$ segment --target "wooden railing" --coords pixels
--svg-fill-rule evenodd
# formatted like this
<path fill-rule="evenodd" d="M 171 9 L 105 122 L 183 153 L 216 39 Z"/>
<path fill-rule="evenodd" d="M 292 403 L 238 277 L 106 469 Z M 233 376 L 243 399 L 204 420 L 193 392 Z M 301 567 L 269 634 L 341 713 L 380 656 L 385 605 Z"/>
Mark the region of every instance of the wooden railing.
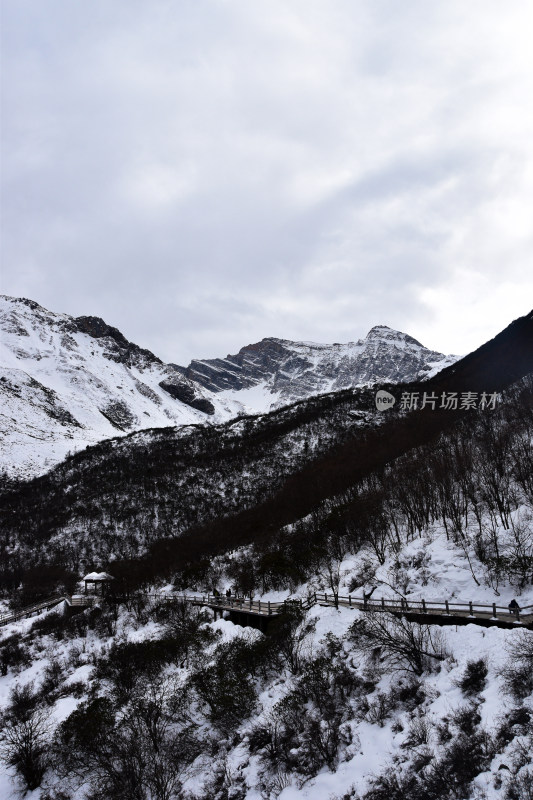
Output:
<path fill-rule="evenodd" d="M 10 612 L 0 615 L 0 625 L 4 625 L 31 615 L 50 608 L 64 600 L 65 598 L 61 596 L 53 596 L 41 602 Z"/>
<path fill-rule="evenodd" d="M 223 610 L 240 610 L 248 613 L 270 616 L 282 613 L 292 606 L 308 609 L 315 604 L 348 607 L 371 611 L 386 611 L 411 615 L 420 615 L 468 618 L 473 622 L 477 619 L 491 619 L 509 622 L 528 623 L 533 622 L 533 604 L 511 611 L 508 606 L 500 606 L 495 603 L 482 604 L 471 601 L 464 603 L 448 600 L 440 601 L 412 600 L 404 598 L 393 599 L 385 598 L 366 600 L 358 597 L 315 592 L 303 599 L 288 600 L 277 602 L 222 595 L 153 594 L 147 595 L 160 601 L 174 602 L 181 601 Z"/>
<path fill-rule="evenodd" d="M 144 596 L 162 602 L 188 602 L 196 605 L 225 610 L 233 610 L 268 616 L 276 615 L 284 611 L 291 605 L 308 608 L 303 600 L 290 600 L 275 602 L 234 596 L 230 597 L 213 595 L 196 595 L 161 593 L 151 593 Z"/>
<path fill-rule="evenodd" d="M 338 605 L 349 606 L 354 606 L 363 610 L 385 610 L 395 613 L 404 613 L 414 615 L 428 615 L 448 617 L 458 617 L 470 619 L 474 622 L 477 618 L 485 620 L 489 619 L 528 623 L 533 621 L 533 604 L 511 610 L 508 606 L 501 606 L 495 603 L 485 604 L 472 602 L 459 602 L 448 600 L 439 601 L 413 600 L 405 598 L 391 599 L 374 599 L 366 600 L 357 598 L 338 596 Z M 318 602 L 324 602 L 328 605 L 335 605 L 334 598 L 326 593 L 322 601 L 322 595 L 318 595 Z"/>
<path fill-rule="evenodd" d="M 412 600 L 405 598 L 392 599 L 388 598 L 366 600 L 355 596 L 348 596 L 314 592 L 303 599 L 290 599 L 278 602 L 234 596 L 216 595 L 196 595 L 169 593 L 143 593 L 141 597 L 159 602 L 186 602 L 223 611 L 241 611 L 250 615 L 274 617 L 293 608 L 307 610 L 315 604 L 338 607 L 345 607 L 368 611 L 383 611 L 410 616 L 444 617 L 447 623 L 452 618 L 468 619 L 475 623 L 489 620 L 528 625 L 533 625 L 533 604 L 511 611 L 508 606 L 500 606 L 495 603 L 487 604 L 475 603 L 471 601 L 464 603 L 448 600 L 440 601 Z M 51 597 L 39 603 L 11 612 L 0 615 L 0 626 L 46 610 L 63 601 L 74 607 L 91 607 L 96 599 L 91 596 L 71 596 L 65 595 Z"/>
<path fill-rule="evenodd" d="M 90 596 L 76 596 L 72 597 L 68 595 L 54 595 L 38 603 L 20 609 L 5 613 L 0 615 L 0 626 L 25 618 L 49 609 L 65 600 L 70 606 L 81 607 L 87 607 L 93 605 L 95 598 Z"/>
<path fill-rule="evenodd" d="M 88 607 L 93 606 L 96 598 L 94 596 L 86 595 L 81 595 L 77 596 L 64 596 L 69 605 L 76 607 L 80 606 L 83 607 Z"/>

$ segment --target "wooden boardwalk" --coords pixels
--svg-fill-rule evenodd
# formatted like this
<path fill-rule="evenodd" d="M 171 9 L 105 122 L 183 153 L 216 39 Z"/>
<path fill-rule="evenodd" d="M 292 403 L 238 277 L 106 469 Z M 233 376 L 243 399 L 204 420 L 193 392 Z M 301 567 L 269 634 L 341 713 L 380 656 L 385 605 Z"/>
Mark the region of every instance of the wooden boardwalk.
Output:
<path fill-rule="evenodd" d="M 533 628 L 533 605 L 526 606 L 515 612 L 511 612 L 507 606 L 469 602 L 412 600 L 402 598 L 394 599 L 365 600 L 354 596 L 336 596 L 331 593 L 314 593 L 303 599 L 278 602 L 212 595 L 149 595 L 163 601 L 179 600 L 211 608 L 215 613 L 227 611 L 231 618 L 232 612 L 240 612 L 250 617 L 269 617 L 278 616 L 293 607 L 299 607 L 306 610 L 317 604 L 323 606 L 342 607 L 377 612 L 384 611 L 431 624 L 476 624 L 485 626 L 516 627 Z"/>
<path fill-rule="evenodd" d="M 278 617 L 293 608 L 307 610 L 315 605 L 358 609 L 364 611 L 387 612 L 421 622 L 440 625 L 461 624 L 472 624 L 510 628 L 519 627 L 533 630 L 533 604 L 512 613 L 507 606 L 469 602 L 412 600 L 404 598 L 394 599 L 365 600 L 354 596 L 336 596 L 331 593 L 314 593 L 303 599 L 293 599 L 278 602 L 212 595 L 196 595 L 169 593 L 144 593 L 144 598 L 159 602 L 185 602 L 209 608 L 216 614 L 227 612 L 229 617 L 240 624 L 249 624 L 265 629 L 260 621 Z M 92 596 L 79 596 L 57 595 L 30 606 L 0 616 L 0 626 L 43 612 L 65 601 L 69 607 L 91 607 L 96 598 Z"/>
<path fill-rule="evenodd" d="M 94 597 L 88 597 L 77 596 L 71 597 L 68 595 L 54 595 L 38 603 L 13 611 L 0 615 L 0 626 L 15 622 L 21 619 L 30 617 L 52 608 L 65 601 L 69 607 L 87 607 L 92 605 L 94 601 Z"/>

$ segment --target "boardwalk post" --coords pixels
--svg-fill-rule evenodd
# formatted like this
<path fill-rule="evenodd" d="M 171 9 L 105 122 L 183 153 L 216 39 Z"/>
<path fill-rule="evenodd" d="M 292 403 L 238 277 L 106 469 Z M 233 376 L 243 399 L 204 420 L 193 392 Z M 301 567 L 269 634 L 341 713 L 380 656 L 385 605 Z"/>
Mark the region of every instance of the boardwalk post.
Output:
<path fill-rule="evenodd" d="M 250 596 L 250 611 L 252 608 L 252 596 Z"/>
<path fill-rule="evenodd" d="M 269 600 L 268 603 L 268 615 L 271 615 L 271 605 Z"/>
<path fill-rule="evenodd" d="M 328 594 L 324 593 L 324 602 L 328 603 L 327 602 L 327 595 Z"/>
<path fill-rule="evenodd" d="M 469 604 L 470 616 L 474 616 L 473 610 L 473 606 L 472 601 L 469 601 Z"/>
<path fill-rule="evenodd" d="M 520 623 L 521 622 L 520 617 L 520 608 L 517 608 L 516 611 L 516 618 L 518 623 Z"/>
<path fill-rule="evenodd" d="M 381 605 L 383 610 L 385 610 L 385 601 L 383 597 L 381 599 Z"/>
<path fill-rule="evenodd" d="M 259 600 L 258 603 L 258 612 L 261 613 L 261 600 Z"/>
<path fill-rule="evenodd" d="M 349 595 L 349 604 L 350 608 L 352 606 L 352 602 L 351 595 Z"/>
<path fill-rule="evenodd" d="M 496 609 L 496 605 L 494 602 L 492 605 L 493 614 L 493 618 L 496 619 L 497 617 Z"/>
<path fill-rule="evenodd" d="M 445 600 L 446 614 L 447 615 L 449 616 L 450 615 L 449 604 L 448 600 Z"/>
<path fill-rule="evenodd" d="M 426 604 L 424 599 L 422 599 L 422 607 L 424 615 L 426 612 L 427 614 Z"/>

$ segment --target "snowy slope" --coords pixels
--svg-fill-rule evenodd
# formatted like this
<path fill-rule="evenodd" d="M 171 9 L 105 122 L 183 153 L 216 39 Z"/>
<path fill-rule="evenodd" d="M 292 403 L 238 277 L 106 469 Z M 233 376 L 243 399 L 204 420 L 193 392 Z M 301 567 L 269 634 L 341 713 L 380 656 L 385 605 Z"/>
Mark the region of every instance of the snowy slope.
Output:
<path fill-rule="evenodd" d="M 129 770 L 131 752 L 141 754 L 147 773 L 162 751 L 173 755 L 160 772 L 176 780 L 171 800 L 469 800 L 530 800 L 533 783 L 533 634 L 516 621 L 510 630 L 474 625 L 404 623 L 405 637 L 389 615 L 313 605 L 293 632 L 281 636 L 274 624 L 267 636 L 209 616 L 195 628 L 196 607 L 176 605 L 173 616 L 167 595 L 173 591 L 167 551 L 161 581 L 150 588 L 166 593 L 164 602 L 154 598 L 86 611 L 70 620 L 49 614 L 0 627 L 0 712 L 13 713 L 12 693 L 15 687 L 29 687 L 39 710 L 48 713 L 53 728 L 75 710 L 82 714 L 88 700 L 105 700 L 112 715 L 111 741 L 119 763 Z M 338 589 L 357 598 L 374 586 L 374 597 L 506 604 L 515 597 L 523 607 L 533 602 L 531 571 L 508 569 L 518 554 L 521 565 L 533 564 L 533 494 L 531 490 L 532 386 L 530 377 L 509 389 L 493 416 L 466 417 L 463 425 L 396 460 L 380 473 L 378 512 L 369 518 L 366 536 L 345 538 L 349 494 L 332 516 L 315 514 L 283 529 L 283 541 L 238 547 L 205 559 L 203 571 L 186 569 L 174 586 L 189 593 L 245 593 L 244 584 L 255 579 L 254 599 L 276 600 Z M 44 774 L 43 789 L 27 796 L 33 800 L 122 796 L 101 790 L 102 772 L 60 774 L 57 758 Z M 197 507 L 198 476 L 189 477 L 178 463 L 183 483 L 158 479 L 166 504 L 177 495 L 189 509 Z M 204 446 L 219 474 L 204 475 L 213 507 L 218 493 L 233 494 L 231 475 L 209 441 Z M 297 583 L 285 560 L 262 557 L 282 555 L 294 566 L 305 559 L 314 527 L 318 544 L 332 534 L 327 551 L 316 550 L 304 579 Z M 0 797 L 15 800 L 23 786 L 0 761 Z M 266 418 L 236 421 L 235 427 L 244 431 L 297 412 L 293 406 Z M 225 440 L 219 446 L 243 459 L 246 447 L 231 447 L 231 432 L 202 429 L 201 433 Z M 271 468 L 243 469 L 243 483 L 263 470 L 270 481 L 281 470 L 271 461 Z M 288 431 L 279 452 L 297 454 L 301 440 Z M 368 641 L 373 620 L 389 626 L 390 637 Z M 183 431 L 138 432 L 132 439 L 166 438 L 183 435 Z M 76 463 L 58 468 L 70 473 L 67 488 L 79 499 L 85 494 L 73 480 Z M 426 656 L 417 670 L 406 655 L 406 644 Z M 358 483 L 359 497 L 367 503 L 376 480 Z M 177 464 L 176 450 L 161 450 L 156 463 Z M 198 446 L 186 448 L 196 469 L 205 470 Z M 161 721 L 158 750 L 152 751 L 154 710 Z M 114 569 L 109 559 L 94 558 L 89 569 Z M 125 642 L 146 646 L 126 661 Z M 129 505 L 139 506 L 143 499 L 133 487 L 126 498 Z M 118 440 L 104 449 L 127 450 L 133 441 Z M 93 538 L 110 536 L 98 519 Z M 177 753 L 183 759 L 177 779 L 172 769 Z M 92 484 L 90 492 L 102 502 L 102 487 Z M 142 461 L 146 492 L 148 447 Z M 461 511 L 449 518 L 453 498 Z M 432 507 L 426 522 L 416 512 Z M 88 796 L 87 777 L 98 787 Z M 488 487 L 501 489 L 497 503 Z M 500 467 L 496 482 L 490 464 Z"/>
<path fill-rule="evenodd" d="M 269 338 L 241 349 L 239 355 L 207 361 L 193 361 L 188 369 L 162 363 L 155 355 L 126 340 L 120 332 L 97 317 L 76 317 L 48 311 L 31 300 L 0 296 L 0 469 L 10 475 L 28 477 L 45 472 L 68 454 L 88 445 L 135 430 L 180 425 L 218 423 L 239 414 L 265 412 L 298 399 L 376 381 L 404 381 L 434 373 L 457 359 L 428 350 L 409 336 L 382 326 L 373 327 L 365 339 L 354 343 L 326 345 Z"/>
<path fill-rule="evenodd" d="M 364 339 L 344 344 L 321 344 L 269 338 L 242 348 L 237 355 L 228 355 L 225 359 L 195 360 L 186 368 L 178 367 L 185 376 L 227 399 L 240 400 L 250 407 L 262 411 L 316 394 L 329 392 L 375 382 L 404 382 L 430 376 L 456 361 L 458 357 L 444 355 L 428 349 L 407 334 L 382 326 L 375 326 Z"/>
<path fill-rule="evenodd" d="M 441 798 L 508 800 L 505 791 L 527 767 L 520 768 L 517 755 L 530 744 L 520 725 L 510 727 L 516 707 L 505 686 L 501 672 L 509 663 L 509 648 L 516 645 L 518 631 L 475 626 L 431 626 L 431 636 L 442 637 L 444 660 L 431 663 L 419 678 L 402 669 L 391 669 L 380 656 L 359 647 L 351 626 L 365 617 L 359 610 L 316 606 L 308 611 L 302 623 L 302 666 L 297 673 L 285 666 L 256 673 L 253 680 L 255 699 L 253 713 L 234 725 L 230 735 L 219 730 L 193 693 L 186 719 L 205 743 L 192 768 L 183 771 L 183 787 L 189 800 L 230 797 L 246 800 L 340 800 L 347 797 L 371 800 L 366 794 L 379 777 L 391 771 L 400 778 L 406 773 L 433 767 L 443 761 L 466 724 L 470 742 L 486 741 L 487 756 L 471 769 L 473 781 L 466 780 L 462 795 L 443 787 Z M 0 647 L 8 645 L 13 636 L 28 656 L 0 675 L 0 713 L 8 707 L 12 687 L 31 685 L 41 692 L 51 668 L 56 666 L 58 686 L 47 690 L 48 709 L 54 728 L 93 694 L 112 698 L 112 688 L 98 677 L 98 660 L 109 654 L 111 646 L 162 640 L 170 631 L 154 609 L 137 615 L 121 607 L 114 625 L 74 626 L 56 637 L 57 622 L 42 633 L 31 631 L 36 619 L 24 619 L 0 629 Z M 334 718 L 339 728 L 339 742 L 334 762 L 306 772 L 304 768 L 310 739 L 292 752 L 293 769 L 277 767 L 267 742 L 261 748 L 257 733 L 278 720 L 280 741 L 283 733 L 283 703 L 295 697 L 301 702 L 307 676 L 315 677 L 317 667 L 325 671 L 324 661 L 331 664 L 331 676 L 343 674 L 360 687 L 353 692 L 346 680 L 340 699 L 325 682 L 323 692 L 331 692 L 332 705 L 327 714 L 317 706 L 311 688 L 305 704 L 298 706 L 298 716 L 307 727 L 318 719 L 326 733 Z M 479 589 L 467 576 L 469 572 L 459 552 L 436 531 L 428 531 L 379 565 L 365 550 L 343 562 L 343 592 L 372 563 L 378 576 L 391 577 L 398 562 L 412 564 L 430 543 L 429 563 L 438 569 L 427 585 L 427 564 L 412 566 L 409 577 L 409 593 L 440 598 L 449 594 L 469 597 Z M 213 666 L 218 647 L 239 642 L 262 644 L 263 634 L 249 628 L 240 628 L 224 618 L 204 624 L 212 637 L 197 657 L 167 665 L 161 685 L 187 687 L 196 670 Z M 460 686 L 471 662 L 485 661 L 487 675 L 477 690 L 469 695 Z M 43 785 L 70 791 L 71 800 L 84 800 L 86 795 L 79 781 L 71 787 L 50 768 Z M 13 771 L 0 764 L 0 796 L 15 800 L 20 788 Z M 215 774 L 222 770 L 227 777 L 223 788 L 229 793 L 216 792 Z M 306 598 L 321 582 L 301 586 L 297 595 Z M 533 695 L 525 696 L 522 706 L 531 714 Z M 289 592 L 270 593 L 264 599 L 283 599 Z M 218 587 L 223 591 L 230 583 L 223 572 Z M 474 746 L 465 759 L 475 763 Z M 447 776 L 452 785 L 456 775 L 448 769 Z M 513 595 L 510 587 L 504 588 L 505 599 Z M 446 576 L 437 571 L 443 564 L 449 572 Z M 306 666 L 316 665 L 315 670 L 305 673 Z M 38 800 L 39 790 L 29 796 Z"/>
<path fill-rule="evenodd" d="M 117 331 L 96 318 L 75 318 L 48 311 L 32 301 L 3 297 L 0 301 L 1 348 L 0 353 L 0 470 L 24 476 L 41 473 L 62 459 L 66 454 L 102 440 L 142 428 L 218 422 L 240 412 L 243 408 L 240 404 L 216 397 L 181 376 L 150 353 L 130 343 Z"/>

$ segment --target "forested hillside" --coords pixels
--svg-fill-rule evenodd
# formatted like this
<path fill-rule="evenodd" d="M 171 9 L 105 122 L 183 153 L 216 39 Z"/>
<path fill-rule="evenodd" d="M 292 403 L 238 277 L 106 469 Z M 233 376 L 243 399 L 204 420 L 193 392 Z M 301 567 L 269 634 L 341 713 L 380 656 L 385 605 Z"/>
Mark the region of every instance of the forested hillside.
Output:
<path fill-rule="evenodd" d="M 315 504 L 314 512 L 261 540 L 226 553 L 220 544 L 209 558 L 183 558 L 179 545 L 193 535 L 159 541 L 142 560 L 114 564 L 113 571 L 130 577 L 130 593 L 69 619 L 58 613 L 9 625 L 0 630 L 1 755 L 16 784 L 42 800 L 246 800 L 288 800 L 300 794 L 319 800 L 530 800 L 533 700 L 531 631 L 428 625 L 385 613 L 314 607 L 305 613 L 297 606 L 271 624 L 267 635 L 212 616 L 172 597 L 171 588 L 149 597 L 169 577 L 180 590 L 226 591 L 269 598 L 310 595 L 316 590 L 359 596 L 372 585 L 380 596 L 412 599 L 449 597 L 506 603 L 516 595 L 521 605 L 533 603 L 533 380 L 530 374 L 507 389 L 497 409 L 466 414 L 436 437 L 359 480 L 350 489 Z M 0 773 L 0 790 L 12 791 L 6 773 Z"/>
<path fill-rule="evenodd" d="M 289 604 L 265 634 L 210 615 L 179 599 L 179 592 L 214 592 L 273 600 L 345 595 L 415 601 L 448 600 L 530 608 L 533 600 L 533 353 L 530 316 L 513 324 L 491 343 L 426 383 L 385 387 L 398 399 L 392 411 L 376 411 L 374 390 L 351 390 L 307 400 L 267 415 L 240 419 L 217 427 L 146 431 L 98 445 L 71 457 L 46 475 L 28 482 L 3 481 L 2 568 L 3 595 L 15 607 L 54 590 L 74 590 L 81 570 L 105 567 L 115 576 L 113 595 L 71 618 L 57 611 L 7 624 L 0 629 L 0 756 L 8 770 L 0 773 L 0 791 L 9 796 L 14 786 L 32 792 L 32 800 L 283 800 L 303 796 L 323 800 L 531 800 L 533 731 L 533 634 L 511 613 L 506 628 L 483 627 L 473 614 L 465 626 L 429 624 L 386 612 Z"/>
<path fill-rule="evenodd" d="M 494 503 L 505 527 L 507 510 L 527 490 L 530 384 L 515 382 L 533 370 L 532 315 L 518 320 L 487 345 L 425 383 L 391 387 L 399 397 L 415 393 L 439 396 L 452 390 L 498 391 L 514 384 L 497 408 L 432 408 L 404 410 L 400 401 L 388 412 L 375 411 L 374 390 L 351 390 L 313 398 L 266 415 L 243 418 L 211 429 L 200 426 L 142 432 L 95 446 L 66 460 L 46 476 L 5 488 L 2 533 L 2 586 L 9 591 L 33 568 L 47 566 L 77 574 L 99 564 L 113 563 L 116 571 L 151 579 L 182 570 L 236 546 L 249 545 L 267 549 L 280 538 L 287 553 L 291 539 L 299 530 L 306 541 L 316 533 L 320 547 L 327 551 L 327 531 L 355 527 L 355 540 L 394 525 L 397 513 L 406 514 L 409 532 L 441 516 L 457 528 L 461 514 L 480 516 L 485 507 L 492 515 Z M 487 483 L 472 476 L 488 467 L 504 478 L 491 480 L 497 487 L 477 501 L 480 490 L 460 483 L 461 501 L 457 500 L 456 476 L 466 473 L 471 483 Z M 304 570 L 308 547 L 301 550 L 294 568 Z M 461 457 L 458 442 L 468 439 L 471 445 Z M 432 461 L 444 447 L 440 464 Z M 387 518 L 382 504 L 392 509 Z M 36 583 L 31 571 L 26 582 Z M 504 501 L 498 494 L 507 491 Z"/>
<path fill-rule="evenodd" d="M 3 586 L 17 585 L 23 566 L 42 564 L 60 565 L 77 572 L 98 562 L 137 556 L 159 538 L 179 535 L 191 527 L 231 515 L 260 503 L 275 493 L 290 475 L 340 442 L 354 438 L 358 429 L 378 417 L 370 390 L 349 390 L 324 398 L 311 399 L 263 416 L 242 418 L 218 427 L 190 426 L 186 428 L 147 431 L 101 444 L 69 458 L 45 476 L 17 485 L 7 481 L 3 501 L 4 510 L 1 539 Z"/>

